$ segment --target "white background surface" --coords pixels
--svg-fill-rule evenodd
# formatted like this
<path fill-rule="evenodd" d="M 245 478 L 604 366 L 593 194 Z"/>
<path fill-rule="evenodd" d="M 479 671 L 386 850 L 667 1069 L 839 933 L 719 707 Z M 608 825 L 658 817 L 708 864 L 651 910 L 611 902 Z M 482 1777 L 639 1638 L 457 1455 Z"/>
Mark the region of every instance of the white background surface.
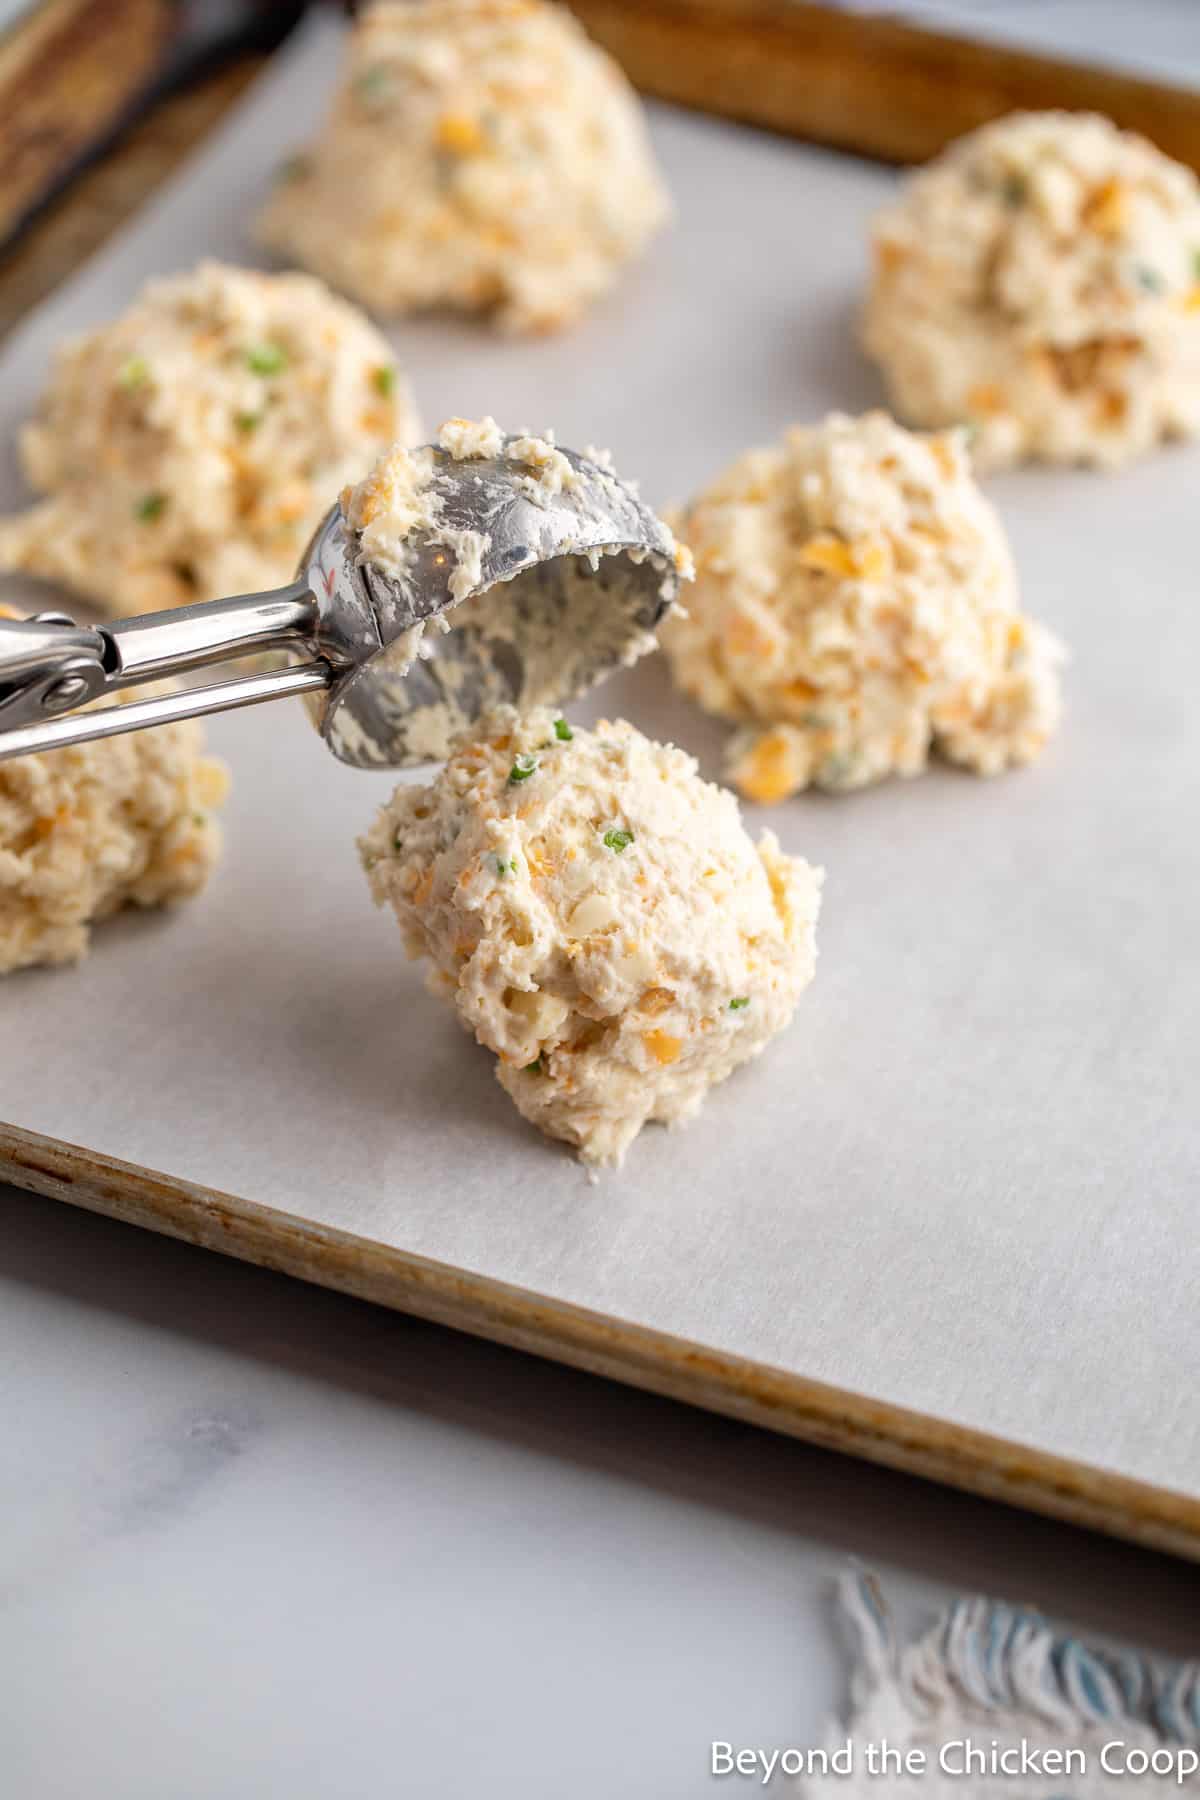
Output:
<path fill-rule="evenodd" d="M 720 1791 L 704 1774 L 711 1737 L 770 1745 L 809 1741 L 843 1696 L 828 1608 L 831 1580 L 848 1555 L 880 1568 L 912 1622 L 948 1593 L 977 1587 L 1031 1602 L 1089 1632 L 1120 1634 L 1170 1654 L 1196 1653 L 1200 1573 L 1178 1565 L 610 1386 L 0 1188 L 0 1784 L 6 1800 L 345 1800 L 489 1794 L 499 1800 L 681 1800 Z M 1130 1290 L 1126 1318 L 1093 1317 L 1102 1394 L 1113 1411 L 1137 1393 L 1161 1443 L 1174 1441 L 1195 1358 L 1157 1314 L 1191 1278 L 1189 1223 L 1146 1291 Z M 89 1021 L 86 973 L 55 984 L 77 1057 L 31 1031 L 51 979 L 6 985 L 0 1000 L 0 1110 L 22 1063 L 45 1104 L 117 1111 L 103 1034 Z M 202 908 L 179 928 L 117 926 L 106 952 L 139 1002 L 146 1055 L 180 1054 L 206 984 Z M 335 1049 L 339 1066 L 361 1081 L 373 1065 L 353 1026 L 371 977 L 370 952 L 355 957 L 341 986 L 322 985 L 319 959 L 289 958 L 269 1001 L 290 1040 Z M 308 859 L 291 808 L 324 766 L 294 720 L 275 751 L 280 896 L 310 925 L 319 858 Z M 979 1343 L 995 1357 L 998 1387 L 1049 1366 L 1063 1381 L 1061 1295 L 1050 1294 L 1042 1330 L 1008 1361 L 1015 1323 L 1000 1280 L 977 1297 Z M 435 1014 L 413 1000 L 431 1068 L 408 1105 L 433 1110 L 441 1085 L 464 1085 L 497 1139 L 512 1130 L 505 1103 Z M 214 1069 L 170 1122 L 193 1155 L 227 1118 L 231 1088 Z M 1139 1196 L 1117 1184 L 1114 1204 L 1097 1205 L 1106 1174 L 1097 1158 L 1076 1190 L 1080 1237 L 1115 1231 Z M 850 405 L 868 396 L 855 360 L 797 332 L 797 352 Z M 40 382 L 51 328 L 4 368 L 5 428 Z M 84 291 L 95 318 L 121 304 L 141 268 L 125 250 Z M 820 989 L 858 956 L 832 892 Z M 844 1062 L 853 984 L 837 983 L 817 1032 Z M 209 242 L 243 203 L 232 162 L 207 201 Z M 273 935 L 262 917 L 239 948 L 238 974 L 260 970 Z M 814 807 L 803 822 L 833 866 L 838 813 Z M 573 404 L 570 356 L 548 345 L 560 416 Z M 353 776 L 336 788 L 347 838 L 368 805 Z M 596 325 L 621 406 L 620 320 Z M 644 1188 L 605 1185 L 604 1219 L 635 1212 Z M 1129 702 L 1112 677 L 1084 712 L 1084 724 Z M 829 255 L 829 232 L 788 254 L 818 276 Z M 820 1298 L 801 1263 L 789 1306 L 799 1314 Z M 1155 518 L 1152 470 L 1135 480 L 1137 517 Z M 1050 508 L 1020 528 L 1033 567 Z M 234 857 L 258 828 L 251 812 L 234 809 Z M 887 825 L 896 798 L 865 801 L 868 828 Z M 689 346 L 688 381 L 709 379 L 703 344 Z M 391 951 L 389 932 L 357 913 L 370 947 Z M 920 999 L 916 951 L 903 965 L 903 996 Z M 192 958 L 182 995 L 170 967 L 187 944 Z M 695 445 L 685 477 L 707 473 L 709 451 Z M 942 1329 L 938 1294 L 928 1296 L 929 1332 Z M 1084 489 L 1102 520 L 1110 488 Z M 1166 901 L 1148 892 L 1144 912 L 1151 925 Z M 929 908 L 939 929 L 953 911 L 943 899 Z M 849 255 L 858 223 L 832 238 Z M 776 418 L 788 413 L 784 363 Z M 1050 578 L 1038 601 L 1056 617 Z M 853 187 L 861 172 L 830 162 Z M 181 229 L 173 260 L 192 254 Z M 1140 665 L 1133 622 L 1128 664 Z M 886 1271 L 888 1243 L 870 1253 Z"/>
<path fill-rule="evenodd" d="M 828 871 L 818 976 L 786 1037 L 712 1096 L 701 1120 L 681 1133 L 645 1132 L 622 1174 L 590 1187 L 576 1164 L 521 1124 L 490 1070 L 402 956 L 394 923 L 371 910 L 351 846 L 389 780 L 344 769 L 323 751 L 296 703 L 228 717 L 210 733 L 235 770 L 226 863 L 203 901 L 174 914 L 107 925 L 82 970 L 34 971 L 4 983 L 0 1107 L 16 1123 L 539 1291 L 1159 1484 L 1200 1492 L 1200 1421 L 1179 1370 L 1196 1366 L 1194 1189 L 1200 1166 L 1200 965 L 1189 952 L 1200 872 L 1194 817 L 1200 742 L 1195 506 L 1200 447 L 1170 450 L 1117 477 L 1033 471 L 995 483 L 1031 608 L 1073 645 L 1065 729 L 1038 768 L 989 783 L 946 770 L 839 800 L 807 796 L 757 818 Z M 654 131 L 681 212 L 678 224 L 611 302 L 571 335 L 509 344 L 472 325 L 413 323 L 395 334 L 428 422 L 488 410 L 512 426 L 556 424 L 564 443 L 605 443 L 654 502 L 688 492 L 745 444 L 768 439 L 792 419 L 879 399 L 852 337 L 868 219 L 896 179 L 880 169 L 696 117 L 659 110 Z M 245 220 L 277 155 L 307 135 L 326 94 L 335 47 L 329 30 L 298 46 L 228 131 L 142 219 L 6 344 L 0 363 L 0 437 L 7 445 L 62 334 L 117 310 L 150 271 L 187 265 L 203 250 L 246 256 Z M 722 732 L 672 691 L 656 658 L 591 702 L 692 747 L 715 774 Z M 21 490 L 0 468 L 0 504 Z"/>
<path fill-rule="evenodd" d="M 772 1748 L 813 1742 L 843 1697 L 843 1667 L 831 1614 L 831 1584 L 849 1557 L 877 1568 L 914 1626 L 952 1592 L 984 1589 L 1031 1603 L 1087 1634 L 1116 1634 L 1174 1656 L 1199 1648 L 1200 1570 L 960 1496 L 488 1346 L 34 1197 L 0 1189 L 0 1788 L 6 1800 L 605 1800 L 683 1800 L 763 1791 L 706 1775 L 712 1738 Z"/>

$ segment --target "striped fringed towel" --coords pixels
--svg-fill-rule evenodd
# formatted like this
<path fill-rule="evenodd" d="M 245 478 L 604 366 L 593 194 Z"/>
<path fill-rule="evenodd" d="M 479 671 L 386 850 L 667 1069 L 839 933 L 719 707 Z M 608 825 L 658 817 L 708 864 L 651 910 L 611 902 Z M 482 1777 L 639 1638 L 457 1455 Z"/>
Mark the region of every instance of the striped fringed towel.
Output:
<path fill-rule="evenodd" d="M 801 1785 L 807 1800 L 887 1800 L 891 1794 L 920 1795 L 922 1800 L 1117 1800 L 1181 1793 L 1200 1795 L 1200 1664 L 1165 1669 L 1140 1654 L 1085 1646 L 1078 1638 L 1056 1632 L 1035 1612 L 984 1599 L 959 1600 L 922 1637 L 901 1645 L 876 1580 L 856 1571 L 843 1581 L 840 1600 L 854 1632 L 856 1655 L 849 1726 L 830 1733 L 830 1748 L 841 1746 L 842 1773 L 810 1771 Z"/>

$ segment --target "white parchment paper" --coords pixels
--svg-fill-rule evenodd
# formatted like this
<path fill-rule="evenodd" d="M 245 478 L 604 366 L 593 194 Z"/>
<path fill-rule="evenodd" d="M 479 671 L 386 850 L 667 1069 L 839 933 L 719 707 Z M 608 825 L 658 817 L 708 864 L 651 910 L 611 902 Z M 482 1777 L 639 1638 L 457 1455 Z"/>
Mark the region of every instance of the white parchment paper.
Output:
<path fill-rule="evenodd" d="M 493 1079 L 490 1060 L 425 991 L 390 919 L 371 910 L 352 844 L 389 782 L 340 767 L 324 752 L 295 702 L 226 718 L 209 733 L 234 770 L 226 861 L 208 895 L 182 911 L 109 923 L 83 968 L 12 977 L 0 991 L 0 1116 L 25 1126 L 536 1290 L 1171 1488 L 1200 1492 L 1197 1402 L 1198 922 L 1200 450 L 1176 448 L 1119 477 L 1031 471 L 992 484 L 1015 544 L 1028 606 L 1072 644 L 1066 726 L 1038 768 L 989 783 L 948 771 L 839 799 L 804 797 L 763 816 L 787 846 L 828 867 L 819 974 L 787 1036 L 713 1095 L 702 1119 L 681 1133 L 646 1132 L 621 1173 L 592 1186 L 567 1154 L 524 1126 Z M 887 171 L 697 117 L 659 110 L 654 134 L 679 205 L 679 223 L 606 306 L 570 336 L 524 344 L 444 320 L 405 325 L 393 333 L 430 427 L 455 411 L 556 430 L 567 444 L 606 444 L 654 503 L 685 495 L 742 447 L 827 408 L 861 409 L 881 396 L 853 341 L 867 220 L 896 179 Z M 143 279 L 211 253 L 253 261 L 245 225 L 277 158 L 307 134 L 332 78 L 337 33 L 322 25 L 289 51 L 234 120 L 139 221 L 8 342 L 0 359 L 0 505 L 22 497 L 9 440 L 37 394 L 55 341 L 122 308 Z M 589 705 L 685 743 L 716 773 L 721 732 L 676 696 L 654 659 Z"/>

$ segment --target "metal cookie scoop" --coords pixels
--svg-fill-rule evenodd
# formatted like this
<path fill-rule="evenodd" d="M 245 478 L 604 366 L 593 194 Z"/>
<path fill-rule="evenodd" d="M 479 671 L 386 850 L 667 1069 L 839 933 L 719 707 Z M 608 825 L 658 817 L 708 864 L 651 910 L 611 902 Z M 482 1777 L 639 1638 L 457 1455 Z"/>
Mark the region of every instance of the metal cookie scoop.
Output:
<path fill-rule="evenodd" d="M 452 735 L 492 702 L 509 701 L 520 707 L 566 701 L 636 655 L 679 591 L 673 536 L 627 487 L 591 459 L 563 449 L 576 479 L 557 493 L 545 494 L 521 463 L 502 456 L 460 460 L 433 446 L 430 485 L 437 525 L 409 533 L 403 577 L 361 560 L 360 540 L 337 505 L 317 528 L 295 581 L 287 588 L 150 614 L 95 628 L 77 626 L 61 613 L 0 622 L 0 760 L 289 695 L 308 694 L 318 731 L 334 754 L 351 766 L 393 766 L 440 757 Z M 292 666 L 75 715 L 81 706 L 119 690 L 264 651 L 282 649 L 304 658 Z M 469 533 L 480 563 L 455 581 L 463 533 Z"/>

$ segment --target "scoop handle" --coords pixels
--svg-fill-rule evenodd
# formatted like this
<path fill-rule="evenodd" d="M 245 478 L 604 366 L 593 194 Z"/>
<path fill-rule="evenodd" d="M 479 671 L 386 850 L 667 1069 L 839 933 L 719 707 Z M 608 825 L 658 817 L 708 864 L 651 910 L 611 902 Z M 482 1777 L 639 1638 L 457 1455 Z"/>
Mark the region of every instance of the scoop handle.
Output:
<path fill-rule="evenodd" d="M 331 684 L 335 671 L 330 663 L 319 660 L 281 670 L 57 718 L 22 727 L 0 729 L 0 762 L 19 756 L 105 738 L 153 726 L 324 689 Z"/>
<path fill-rule="evenodd" d="M 138 616 L 104 627 L 81 628 L 63 614 L 41 614 L 30 620 L 0 620 L 0 760 L 327 687 L 335 676 L 332 663 L 315 655 L 318 606 L 306 582 L 298 581 L 286 588 Z M 307 650 L 311 659 L 297 666 L 83 713 L 80 709 L 106 694 L 271 649 Z"/>
<path fill-rule="evenodd" d="M 103 692 L 178 675 L 190 670 L 267 650 L 303 646 L 312 649 L 317 625 L 317 605 L 306 581 L 298 580 L 284 588 L 135 616 L 100 629 L 108 650 L 108 677 Z"/>

